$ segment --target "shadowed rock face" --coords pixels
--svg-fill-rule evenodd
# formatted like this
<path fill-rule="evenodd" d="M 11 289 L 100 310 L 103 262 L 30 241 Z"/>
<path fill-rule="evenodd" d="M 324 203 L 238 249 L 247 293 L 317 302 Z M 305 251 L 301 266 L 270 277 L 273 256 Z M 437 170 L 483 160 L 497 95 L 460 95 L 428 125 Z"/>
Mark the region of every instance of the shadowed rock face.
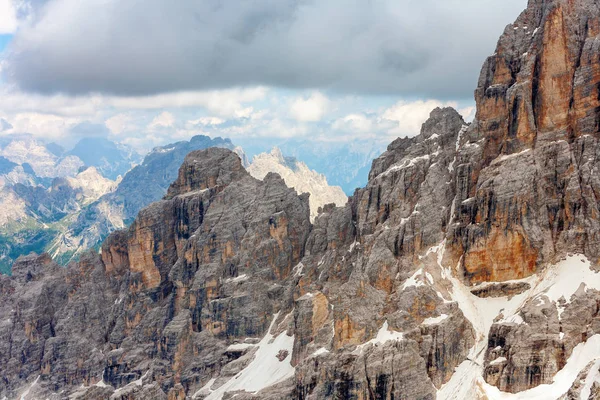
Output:
<path fill-rule="evenodd" d="M 235 398 L 246 399 L 396 399 L 476 398 L 493 385 L 506 392 L 518 392 L 552 382 L 578 345 L 600 333 L 600 279 L 589 267 L 597 269 L 600 175 L 596 163 L 600 150 L 597 126 L 593 124 L 598 101 L 596 77 L 599 5 L 593 0 L 532 1 L 516 23 L 506 28 L 495 55 L 486 61 L 476 93 L 477 117 L 469 126 L 453 108 L 435 109 L 417 137 L 395 140 L 373 164 L 367 187 L 357 190 L 344 207 L 325 206 L 311 226 L 307 195 L 299 196 L 274 173 L 258 182 L 245 171 L 238 156 L 229 150 L 213 148 L 188 154 L 164 200 L 142 209 L 129 229 L 113 233 L 103 244 L 101 254 L 90 254 L 60 270 L 47 256 L 21 258 L 14 266 L 14 276 L 0 278 L 0 396 L 17 397 L 26 391 L 39 398 L 132 399 Z M 569 391 L 572 396 L 599 389 L 575 381 Z M 578 254 L 558 266 L 551 266 L 571 253 Z"/>

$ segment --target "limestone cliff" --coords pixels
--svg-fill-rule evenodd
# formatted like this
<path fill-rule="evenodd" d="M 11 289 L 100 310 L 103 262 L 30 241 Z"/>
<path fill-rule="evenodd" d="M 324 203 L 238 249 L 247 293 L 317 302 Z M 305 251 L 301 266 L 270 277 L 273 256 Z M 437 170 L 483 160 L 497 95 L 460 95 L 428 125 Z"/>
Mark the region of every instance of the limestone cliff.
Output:
<path fill-rule="evenodd" d="M 502 35 L 495 55 L 486 60 L 475 95 L 478 109 L 475 121 L 468 125 L 453 108 L 435 109 L 417 137 L 396 139 L 372 165 L 367 187 L 357 190 L 344 207 L 325 206 L 311 225 L 308 198 L 287 187 L 279 175 L 269 174 L 261 181 L 249 176 L 235 152 L 214 148 L 188 154 L 164 200 L 142 209 L 129 229 L 113 233 L 103 244 L 101 254 L 90 253 L 66 269 L 60 269 L 46 256 L 20 258 L 11 277 L 0 277 L 0 397 L 95 399 L 417 399 L 596 398 L 600 392 L 600 302 L 598 168 L 599 145 L 597 76 L 600 6 L 596 0 L 531 0 L 526 11 Z"/>

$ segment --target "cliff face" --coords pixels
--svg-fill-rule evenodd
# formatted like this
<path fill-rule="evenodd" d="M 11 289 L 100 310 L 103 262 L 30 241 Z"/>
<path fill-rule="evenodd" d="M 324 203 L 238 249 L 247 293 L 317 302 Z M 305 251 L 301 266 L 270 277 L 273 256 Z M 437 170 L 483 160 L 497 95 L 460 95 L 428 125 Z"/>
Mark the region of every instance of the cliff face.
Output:
<path fill-rule="evenodd" d="M 91 254 L 61 270 L 45 256 L 23 258 L 15 265 L 13 277 L 0 277 L 0 397 L 99 399 L 218 399 L 235 397 L 239 399 L 500 399 L 518 392 L 522 398 L 588 398 L 600 392 L 600 304 L 598 174 L 597 80 L 599 4 L 591 0 L 532 1 L 516 23 L 507 27 L 495 54 L 485 62 L 476 95 L 478 109 L 475 121 L 468 126 L 454 109 L 435 109 L 417 137 L 395 140 L 373 164 L 367 187 L 357 190 L 344 207 L 326 206 L 311 226 L 308 197 L 289 189 L 277 174 L 268 174 L 262 182 L 250 177 L 233 151 L 214 148 L 188 154 L 164 200 L 142 209 L 130 229 L 113 233 L 103 244 L 101 255 Z"/>
<path fill-rule="evenodd" d="M 545 263 L 556 261 L 567 252 L 583 253 L 598 262 L 598 206 L 595 194 L 599 188 L 597 159 L 600 112 L 598 48 L 600 41 L 600 4 L 588 0 L 560 1 L 532 1 L 515 23 L 507 27 L 498 44 L 495 54 L 485 61 L 475 94 L 477 113 L 475 121 L 464 136 L 459 157 L 457 197 L 451 238 L 455 262 L 462 257 L 461 265 L 465 277 L 472 282 L 515 279 L 529 276 Z"/>

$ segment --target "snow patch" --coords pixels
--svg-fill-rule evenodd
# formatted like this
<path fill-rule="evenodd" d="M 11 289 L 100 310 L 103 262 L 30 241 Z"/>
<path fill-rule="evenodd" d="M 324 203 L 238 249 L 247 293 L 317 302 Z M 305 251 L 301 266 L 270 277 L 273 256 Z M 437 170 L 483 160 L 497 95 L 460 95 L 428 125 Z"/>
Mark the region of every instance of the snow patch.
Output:
<path fill-rule="evenodd" d="M 589 399 L 591 392 L 592 386 L 593 388 L 594 383 L 599 382 L 600 384 L 600 359 L 597 359 L 590 369 L 585 379 L 585 384 L 580 393 L 580 399 L 585 400 Z"/>
<path fill-rule="evenodd" d="M 404 170 L 414 166 L 418 163 L 423 162 L 429 161 L 433 157 L 434 157 L 440 154 L 439 150 L 431 154 L 428 154 L 407 159 L 400 163 L 392 166 L 386 170 L 386 171 L 379 175 L 379 177 L 386 176 L 394 172 Z"/>
<path fill-rule="evenodd" d="M 423 270 L 422 268 L 418 270 L 410 277 L 410 278 L 406 280 L 402 287 L 402 290 L 406 290 L 409 287 L 415 287 L 424 286 L 424 282 L 423 284 L 422 279 L 420 280 L 416 279 L 423 276 Z"/>
<path fill-rule="evenodd" d="M 440 316 L 432 318 L 428 318 L 423 321 L 422 325 L 436 325 L 440 323 L 448 318 L 448 315 L 446 314 L 441 314 Z"/>
<path fill-rule="evenodd" d="M 329 353 L 329 350 L 328 350 L 324 348 L 321 348 L 317 350 L 311 355 L 314 356 L 318 356 L 324 354 Z"/>
<path fill-rule="evenodd" d="M 379 330 L 376 337 L 365 343 L 358 346 L 357 347 L 353 354 L 361 354 L 364 350 L 366 348 L 371 345 L 376 346 L 380 344 L 384 344 L 390 341 L 399 341 L 404 340 L 403 333 L 398 332 L 389 330 L 389 326 L 386 320 Z"/>
<path fill-rule="evenodd" d="M 511 159 L 516 158 L 531 151 L 531 149 L 526 149 L 518 153 L 516 153 L 505 155 L 500 156 L 493 160 L 491 164 L 493 165 Z"/>
<path fill-rule="evenodd" d="M 230 278 L 225 281 L 225 283 L 237 283 L 242 282 L 248 280 L 248 276 L 246 274 L 242 274 L 237 277 L 233 278 Z"/>
<path fill-rule="evenodd" d="M 489 400 L 543 400 L 558 399 L 568 391 L 581 371 L 591 362 L 597 359 L 600 354 L 600 335 L 593 335 L 586 343 L 581 343 L 575 347 L 564 368 L 556 374 L 551 384 L 543 384 L 531 389 L 514 394 L 502 392 L 494 386 L 487 384 L 481 377 L 477 384 Z M 586 387 L 588 382 L 586 378 Z"/>
<path fill-rule="evenodd" d="M 520 314 L 517 313 L 507 318 L 504 318 L 496 323 L 501 324 L 508 323 L 517 324 L 522 324 L 525 322 L 524 321 Z"/>
<path fill-rule="evenodd" d="M 508 361 L 507 360 L 505 357 L 499 357 L 489 363 L 489 365 L 497 365 L 502 364 Z"/>
<path fill-rule="evenodd" d="M 294 266 L 293 273 L 294 271 L 293 277 L 303 276 L 302 275 L 302 271 L 303 273 L 304 266 L 302 262 L 300 262 L 295 268 Z"/>
<path fill-rule="evenodd" d="M 245 350 L 249 348 L 252 348 L 256 346 L 255 344 L 246 343 L 242 343 L 238 344 L 232 344 L 225 350 L 229 352 L 234 351 L 241 351 Z"/>
<path fill-rule="evenodd" d="M 23 393 L 20 397 L 20 400 L 27 400 L 27 396 L 28 396 L 30 392 L 37 384 L 40 378 L 39 374 L 38 376 L 34 381 Z"/>
<path fill-rule="evenodd" d="M 221 399 L 225 393 L 231 391 L 244 390 L 248 392 L 255 393 L 263 389 L 283 381 L 293 376 L 295 372 L 295 368 L 291 364 L 291 357 L 293 349 L 294 340 L 294 336 L 289 336 L 284 332 L 275 337 L 270 333 L 274 326 L 279 314 L 275 314 L 267 333 L 257 346 L 258 348 L 252 362 L 244 369 L 220 387 L 210 393 L 206 400 L 210 400 Z M 281 351 L 287 351 L 288 355 L 283 361 L 279 361 L 278 356 Z"/>

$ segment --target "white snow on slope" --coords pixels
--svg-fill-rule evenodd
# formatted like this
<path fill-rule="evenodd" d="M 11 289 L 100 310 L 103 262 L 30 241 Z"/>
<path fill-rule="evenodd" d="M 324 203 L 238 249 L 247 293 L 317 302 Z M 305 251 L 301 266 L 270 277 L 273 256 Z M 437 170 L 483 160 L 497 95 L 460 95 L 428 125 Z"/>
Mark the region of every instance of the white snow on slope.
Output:
<path fill-rule="evenodd" d="M 592 388 L 595 382 L 600 382 L 600 359 L 597 359 L 592 366 L 586 376 L 585 380 L 585 384 L 580 393 L 580 400 L 587 400 L 590 396 Z"/>
<path fill-rule="evenodd" d="M 389 326 L 387 321 L 385 321 L 382 326 L 379 330 L 377 336 L 369 341 L 358 346 L 353 353 L 355 354 L 359 354 L 363 352 L 365 348 L 372 345 L 376 346 L 380 344 L 384 344 L 390 341 L 400 341 L 404 339 L 403 333 L 398 332 L 389 330 Z"/>
<path fill-rule="evenodd" d="M 591 362 L 597 359 L 600 355 L 600 335 L 595 335 L 583 343 L 581 343 L 575 347 L 564 368 L 556 374 L 551 384 L 543 384 L 531 389 L 514 394 L 510 393 L 500 392 L 497 388 L 486 383 L 482 378 L 478 380 L 479 387 L 484 395 L 490 400 L 543 400 L 558 399 L 569 390 L 580 372 Z"/>
<path fill-rule="evenodd" d="M 318 208 L 330 203 L 334 203 L 340 207 L 344 206 L 347 201 L 347 197 L 341 188 L 337 186 L 330 186 L 325 176 L 309 169 L 307 165 L 302 162 L 290 159 L 286 160 L 278 148 L 274 148 L 269 154 L 265 153 L 255 156 L 251 164 L 247 169 L 250 174 L 257 179 L 262 180 L 270 171 L 279 174 L 284 180 L 288 187 L 293 187 L 298 194 L 306 193 L 310 193 L 310 197 L 309 201 L 310 205 L 311 221 L 318 215 Z"/>
<path fill-rule="evenodd" d="M 252 362 L 243 370 L 217 389 L 211 391 L 209 396 L 204 400 L 211 400 L 222 399 L 225 393 L 231 391 L 244 390 L 248 392 L 255 393 L 263 389 L 290 378 L 294 375 L 295 369 L 291 364 L 291 360 L 294 341 L 294 336 L 288 336 L 285 331 L 276 337 L 270 334 L 279 314 L 275 314 L 272 322 L 267 333 L 258 345 L 258 349 Z M 288 355 L 282 362 L 277 357 L 281 350 L 287 351 Z M 210 391 L 210 387 L 206 388 Z"/>
<path fill-rule="evenodd" d="M 401 162 L 392 166 L 378 176 L 379 177 L 385 176 L 390 174 L 394 172 L 401 171 L 412 167 L 419 163 L 424 162 L 428 162 L 431 158 L 439 155 L 439 150 L 431 154 L 428 154 L 411 158 L 406 158 Z"/>
<path fill-rule="evenodd" d="M 568 390 L 582 369 L 592 361 L 600 357 L 600 334 L 577 346 L 563 369 L 555 376 L 553 384 L 540 386 L 530 390 L 516 394 L 503 393 L 483 380 L 483 366 L 489 331 L 496 317 L 503 315 L 502 323 L 519 323 L 523 320 L 518 314 L 519 309 L 529 300 L 537 298 L 555 301 L 563 297 L 568 301 L 575 292 L 583 285 L 588 288 L 600 288 L 600 275 L 590 269 L 590 262 L 583 256 L 573 254 L 555 265 L 547 266 L 543 273 L 519 280 L 530 284 L 531 289 L 514 297 L 480 298 L 472 294 L 464 284 L 454 277 L 450 269 L 442 265 L 445 242 L 431 250 L 438 255 L 437 260 L 443 276 L 451 282 L 452 286 L 451 294 L 452 300 L 457 302 L 465 317 L 471 322 L 476 333 L 476 344 L 471 350 L 467 359 L 457 367 L 451 379 L 438 390 L 437 400 L 487 399 L 492 400 L 519 399 L 537 399 L 552 400 L 557 399 Z"/>
<path fill-rule="evenodd" d="M 440 323 L 448 318 L 448 315 L 446 314 L 441 314 L 440 316 L 436 317 L 428 318 L 424 320 L 422 324 L 425 325 L 436 325 Z"/>
<path fill-rule="evenodd" d="M 538 299 L 541 304 L 547 301 L 556 302 L 562 298 L 565 299 L 566 304 L 570 303 L 572 295 L 576 293 L 579 288 L 583 286 L 587 289 L 593 289 L 600 290 L 600 273 L 595 272 L 590 269 L 591 263 L 585 256 L 575 255 L 570 255 L 555 265 L 549 266 L 545 269 L 539 277 L 532 281 L 532 289 L 526 293 L 529 294 L 528 298 Z M 513 314 L 504 313 L 506 321 L 510 321 Z M 559 318 L 563 308 L 557 304 Z"/>
<path fill-rule="evenodd" d="M 27 398 L 30 392 L 37 384 L 40 378 L 40 376 L 38 376 L 32 384 L 21 394 L 20 399 L 21 400 L 32 400 Z"/>

